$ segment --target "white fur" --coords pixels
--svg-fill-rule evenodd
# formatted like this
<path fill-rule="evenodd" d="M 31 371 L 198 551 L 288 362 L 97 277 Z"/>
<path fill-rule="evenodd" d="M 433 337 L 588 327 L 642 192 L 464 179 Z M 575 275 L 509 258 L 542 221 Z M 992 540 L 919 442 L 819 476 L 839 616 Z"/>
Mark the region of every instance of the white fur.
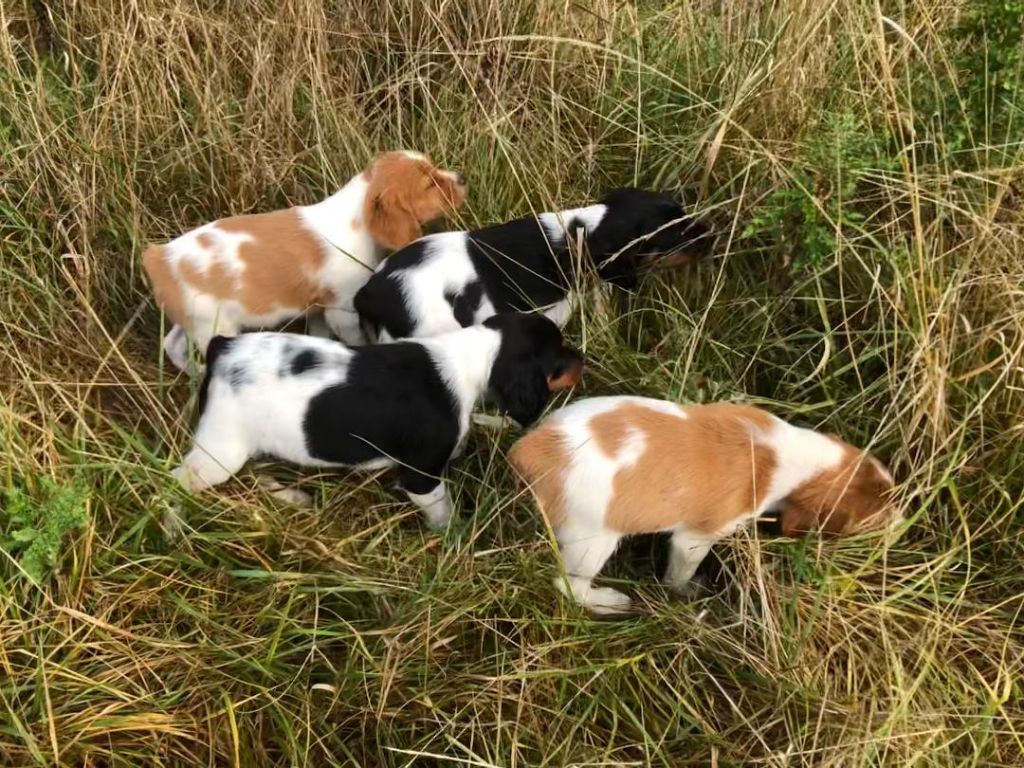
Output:
<path fill-rule="evenodd" d="M 571 290 L 567 295 L 565 299 L 546 308 L 543 313 L 557 325 L 561 328 L 565 327 L 571 317 L 575 302 L 576 292 Z"/>
<path fill-rule="evenodd" d="M 446 292 L 460 293 L 469 282 L 478 278 L 468 253 L 466 232 L 447 232 L 428 236 L 420 240 L 426 248 L 424 261 L 414 269 L 403 270 L 396 275 L 410 314 L 416 326 L 415 337 L 433 336 L 460 329 L 452 314 L 452 309 L 444 297 Z M 484 298 L 474 320 L 478 324 L 495 314 L 495 308 Z M 381 341 L 389 340 L 387 334 L 382 332 Z"/>
<path fill-rule="evenodd" d="M 179 325 L 175 324 L 171 328 L 165 337 L 162 346 L 165 353 L 178 370 L 183 370 L 187 367 L 188 349 L 188 337 L 183 327 Z"/>
<path fill-rule="evenodd" d="M 308 508 L 313 506 L 313 499 L 310 494 L 299 489 L 286 486 L 272 477 L 260 476 L 257 480 L 257 485 L 275 498 L 286 504 L 297 507 Z"/>
<path fill-rule="evenodd" d="M 576 232 L 566 232 L 566 224 L 574 219 L 582 223 L 585 229 L 590 232 L 597 228 L 607 211 L 607 206 L 602 203 L 593 205 L 556 212 L 545 212 L 537 215 L 552 242 L 560 244 L 568 238 L 570 241 L 576 236 Z"/>
<path fill-rule="evenodd" d="M 772 508 L 815 475 L 824 470 L 837 466 L 843 460 L 843 449 L 839 444 L 825 436 L 812 430 L 796 427 L 776 418 L 775 429 L 769 434 L 761 437 L 761 441 L 775 451 L 776 467 L 768 493 L 759 509 L 752 511 L 753 518 Z"/>
<path fill-rule="evenodd" d="M 451 507 L 445 483 L 441 482 L 431 491 L 425 494 L 408 493 L 409 498 L 424 511 L 427 517 L 429 527 L 434 530 L 438 530 L 447 525 L 451 516 Z"/>
<path fill-rule="evenodd" d="M 615 590 L 593 588 L 591 584 L 624 535 L 605 526 L 606 514 L 614 496 L 614 478 L 619 471 L 634 465 L 644 454 L 646 440 L 640 431 L 630 430 L 615 456 L 610 458 L 595 443 L 588 423 L 596 416 L 616 409 L 629 401 L 683 419 L 688 418 L 685 406 L 651 398 L 610 396 L 579 400 L 552 414 L 545 423 L 560 432 L 570 457 L 561 498 L 566 520 L 555 532 L 561 550 L 571 597 L 596 613 L 611 613 L 629 608 L 629 597 Z M 843 457 L 842 448 L 833 441 L 813 431 L 794 427 L 776 418 L 774 424 L 766 433 L 759 434 L 752 428 L 752 439 L 771 447 L 776 452 L 777 469 L 770 481 L 770 489 L 760 505 L 713 534 L 708 534 L 678 526 L 667 529 L 673 535 L 666 581 L 676 591 L 686 591 L 694 573 L 714 542 L 775 506 L 802 484 L 823 470 L 835 467 Z M 566 579 L 559 577 L 555 583 L 565 593 Z"/>
<path fill-rule="evenodd" d="M 369 182 L 360 174 L 353 178 L 338 192 L 321 202 L 296 209 L 305 226 L 316 236 L 326 257 L 316 279 L 324 291 L 334 296 L 335 304 L 324 309 L 324 318 L 331 331 L 346 343 L 357 344 L 362 342 L 358 319 L 353 306 L 354 295 L 373 273 L 383 254 L 363 223 L 363 207 Z M 198 239 L 201 234 L 213 239 L 217 262 L 231 267 L 236 274 L 239 286 L 244 278 L 245 263 L 238 256 L 239 247 L 252 239 L 248 234 L 223 231 L 213 221 L 180 236 L 165 246 L 164 255 L 172 272 L 177 275 L 185 309 L 189 316 L 192 335 L 198 348 L 204 350 L 214 335 L 234 336 L 245 329 L 270 327 L 292 319 L 308 311 L 308 307 L 282 306 L 269 313 L 251 314 L 240 301 L 219 298 L 201 291 L 180 277 L 180 264 L 189 261 L 199 269 L 208 269 L 210 263 L 209 250 L 200 246 Z M 180 326 L 174 326 L 165 339 L 164 348 L 172 362 L 179 368 L 184 368 L 187 344 Z"/>
<path fill-rule="evenodd" d="M 486 387 L 490 372 L 498 353 L 501 337 L 500 332 L 481 326 L 473 326 L 438 337 L 423 339 L 419 342 L 428 350 L 437 362 L 442 376 L 451 391 L 455 394 L 459 409 L 459 444 L 455 450 L 461 451 L 461 444 L 468 432 L 471 414 L 476 401 Z"/>
<path fill-rule="evenodd" d="M 311 400 L 323 390 L 346 381 L 353 352 L 341 342 L 311 337 L 272 333 L 250 333 L 236 338 L 217 360 L 215 374 L 209 381 L 206 406 L 196 430 L 193 446 L 173 474 L 187 490 L 198 491 L 226 481 L 253 456 L 265 454 L 307 466 L 334 466 L 309 454 L 303 422 Z M 458 441 L 453 456 L 461 447 L 469 428 L 469 416 L 476 401 L 484 394 L 502 337 L 498 331 L 478 326 L 422 341 L 458 405 Z M 411 500 L 424 510 L 432 527 L 443 525 L 450 515 L 450 504 L 443 481 L 428 494 L 408 494 Z M 299 376 L 279 373 L 297 348 L 315 350 L 323 363 Z M 395 461 L 383 456 L 358 466 L 362 469 L 377 469 L 394 466 Z M 225 374 L 236 366 L 245 375 L 233 384 Z M 289 493 L 285 500 L 295 502 L 298 496 Z"/>

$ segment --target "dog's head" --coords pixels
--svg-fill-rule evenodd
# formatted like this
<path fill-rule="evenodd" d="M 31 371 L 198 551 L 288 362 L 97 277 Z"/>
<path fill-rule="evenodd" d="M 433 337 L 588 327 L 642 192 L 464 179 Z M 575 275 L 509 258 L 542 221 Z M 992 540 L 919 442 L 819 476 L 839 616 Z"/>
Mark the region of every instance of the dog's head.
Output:
<path fill-rule="evenodd" d="M 450 215 L 461 207 L 466 197 L 465 181 L 461 173 L 437 168 L 422 154 L 409 151 L 389 151 L 378 156 L 364 174 L 368 180 L 364 210 L 364 216 L 370 233 L 381 246 L 394 250 L 404 246 L 421 236 L 423 225 L 444 215 Z"/>
<path fill-rule="evenodd" d="M 833 535 L 847 534 L 898 523 L 900 519 L 898 509 L 891 499 L 895 481 L 883 464 L 869 453 L 841 441 L 837 436 L 828 437 L 841 446 L 843 459 L 834 468 L 818 473 L 793 491 L 782 505 L 781 525 L 784 535 L 792 536 L 816 530 Z"/>
<path fill-rule="evenodd" d="M 557 325 L 544 316 L 537 314 L 504 313 L 493 316 L 484 322 L 485 327 L 498 331 L 501 335 L 500 346 L 489 376 L 489 387 L 496 397 L 498 406 L 522 426 L 527 426 L 537 419 L 548 402 L 551 392 L 572 387 L 580 381 L 583 369 L 583 357 L 578 351 L 566 344 Z"/>
<path fill-rule="evenodd" d="M 706 255 L 710 248 L 711 237 L 708 228 L 701 222 L 686 215 L 681 205 L 663 193 L 633 188 L 621 188 L 610 191 L 601 202 L 607 207 L 605 215 L 590 237 L 590 249 L 602 279 L 629 289 L 636 284 L 638 271 L 642 268 L 668 268 L 690 263 Z"/>

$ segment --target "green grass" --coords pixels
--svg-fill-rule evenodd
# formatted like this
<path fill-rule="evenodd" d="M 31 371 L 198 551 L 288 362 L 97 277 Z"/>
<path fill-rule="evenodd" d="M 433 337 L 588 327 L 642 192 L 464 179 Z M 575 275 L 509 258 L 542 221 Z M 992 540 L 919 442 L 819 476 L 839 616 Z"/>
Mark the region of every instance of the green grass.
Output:
<path fill-rule="evenodd" d="M 1024 163 L 1019 2 L 902 2 L 525 2 L 107 2 L 50 4 L 13 0 L 0 6 L 0 475 L 16 493 L 0 517 L 0 765 L 498 765 L 820 765 L 1024 765 L 1021 520 L 1024 516 Z M 319 200 L 382 148 L 414 147 L 470 178 L 466 225 L 579 203 L 618 183 L 655 186 L 679 194 L 720 233 L 713 258 L 694 269 L 648 279 L 620 318 L 611 299 L 582 307 L 569 329 L 590 360 L 583 387 L 572 396 L 632 392 L 687 401 L 742 399 L 872 448 L 895 469 L 908 525 L 896 538 L 788 541 L 753 530 L 715 547 L 714 592 L 692 603 L 672 599 L 656 583 L 661 541 L 638 540 L 618 556 L 607 577 L 638 595 L 640 616 L 597 622 L 559 598 L 552 584 L 558 563 L 540 519 L 503 461 L 515 434 L 478 430 L 449 476 L 461 514 L 445 536 L 432 536 L 385 476 L 272 469 L 317 494 L 316 510 L 282 508 L 257 488 L 252 468 L 219 490 L 187 499 L 166 474 L 188 442 L 196 386 L 160 361 L 161 320 L 138 269 L 140 247 L 219 216 Z M 187 534 L 172 546 L 161 524 L 169 506 L 181 506 Z M 27 564 L 29 537 L 54 552 Z"/>

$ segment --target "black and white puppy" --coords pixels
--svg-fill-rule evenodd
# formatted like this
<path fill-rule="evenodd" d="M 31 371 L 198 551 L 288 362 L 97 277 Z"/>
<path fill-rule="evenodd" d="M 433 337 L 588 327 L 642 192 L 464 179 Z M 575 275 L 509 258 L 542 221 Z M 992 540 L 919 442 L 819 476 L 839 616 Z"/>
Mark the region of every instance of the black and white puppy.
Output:
<path fill-rule="evenodd" d="M 709 246 L 708 228 L 686 215 L 678 202 L 663 194 L 637 188 L 614 189 L 599 203 L 585 207 L 530 216 L 473 231 L 440 233 L 420 238 L 388 257 L 355 296 L 354 303 L 365 329 L 383 341 L 401 338 L 431 336 L 479 323 L 498 312 L 541 310 L 561 327 L 568 321 L 579 276 L 570 245 L 582 237 L 590 260 L 601 279 L 627 289 L 635 287 L 639 270 L 645 265 L 665 267 L 687 263 L 704 254 Z"/>
<path fill-rule="evenodd" d="M 254 455 L 267 455 L 309 466 L 398 467 L 399 483 L 410 499 L 425 511 L 431 527 L 438 528 L 449 520 L 450 506 L 442 475 L 451 458 L 459 454 L 466 438 L 473 406 L 486 392 L 491 394 L 500 409 L 525 426 L 539 417 L 553 391 L 577 384 L 584 364 L 580 353 L 565 344 L 558 326 L 542 316 L 511 313 L 494 316 L 481 325 L 432 338 L 393 344 L 351 347 L 331 340 L 284 333 L 249 333 L 234 338 L 214 337 L 207 350 L 206 372 L 199 396 L 200 417 L 192 448 L 174 474 L 187 490 L 198 491 L 226 481 Z"/>

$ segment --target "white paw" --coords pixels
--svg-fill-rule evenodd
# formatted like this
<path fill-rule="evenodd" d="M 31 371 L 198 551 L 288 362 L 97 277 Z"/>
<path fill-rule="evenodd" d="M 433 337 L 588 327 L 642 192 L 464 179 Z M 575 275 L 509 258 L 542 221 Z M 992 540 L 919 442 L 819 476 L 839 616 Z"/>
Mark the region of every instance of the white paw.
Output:
<path fill-rule="evenodd" d="M 446 510 L 436 512 L 431 510 L 426 512 L 427 520 L 427 525 L 430 530 L 436 532 L 440 531 L 446 528 L 451 518 L 450 512 Z"/>
<path fill-rule="evenodd" d="M 446 526 L 451 517 L 451 506 L 445 485 L 441 483 L 432 490 L 424 494 L 417 494 L 406 491 L 410 500 L 420 508 L 426 517 L 428 528 L 433 531 L 438 531 Z"/>
<path fill-rule="evenodd" d="M 562 594 L 572 599 L 595 614 L 608 615 L 626 612 L 632 605 L 631 597 L 615 589 L 593 587 L 588 580 L 573 577 L 569 577 L 569 590 L 566 586 L 566 580 L 560 576 L 554 580 L 555 585 Z"/>
<path fill-rule="evenodd" d="M 498 416 L 481 413 L 473 413 L 472 420 L 475 425 L 489 429 L 502 429 L 514 423 L 511 419 L 503 416 Z"/>
<path fill-rule="evenodd" d="M 167 357 L 175 368 L 179 371 L 185 371 L 187 364 L 187 358 L 176 353 L 167 352 Z"/>
<path fill-rule="evenodd" d="M 271 496 L 289 505 L 302 508 L 310 508 L 314 506 L 314 500 L 312 495 L 304 491 L 293 488 L 283 488 L 269 492 Z"/>
<path fill-rule="evenodd" d="M 595 614 L 609 615 L 625 612 L 630 608 L 632 602 L 630 596 L 611 588 L 591 588 L 581 603 Z"/>
<path fill-rule="evenodd" d="M 685 581 L 673 580 L 666 578 L 665 585 L 672 592 L 681 597 L 689 599 L 697 598 L 707 591 L 708 587 L 703 577 L 697 576 Z"/>
<path fill-rule="evenodd" d="M 193 486 L 192 474 L 187 465 L 184 464 L 171 471 L 171 475 L 176 478 L 184 490 L 192 492 Z"/>
<path fill-rule="evenodd" d="M 169 360 L 180 372 L 186 369 L 188 361 L 188 343 L 183 330 L 177 326 L 167 336 L 163 345 L 163 350 Z"/>
<path fill-rule="evenodd" d="M 288 487 L 271 477 L 260 475 L 257 479 L 257 486 L 268 492 L 270 496 L 292 506 L 307 508 L 313 506 L 313 497 L 308 493 L 296 488 Z"/>

